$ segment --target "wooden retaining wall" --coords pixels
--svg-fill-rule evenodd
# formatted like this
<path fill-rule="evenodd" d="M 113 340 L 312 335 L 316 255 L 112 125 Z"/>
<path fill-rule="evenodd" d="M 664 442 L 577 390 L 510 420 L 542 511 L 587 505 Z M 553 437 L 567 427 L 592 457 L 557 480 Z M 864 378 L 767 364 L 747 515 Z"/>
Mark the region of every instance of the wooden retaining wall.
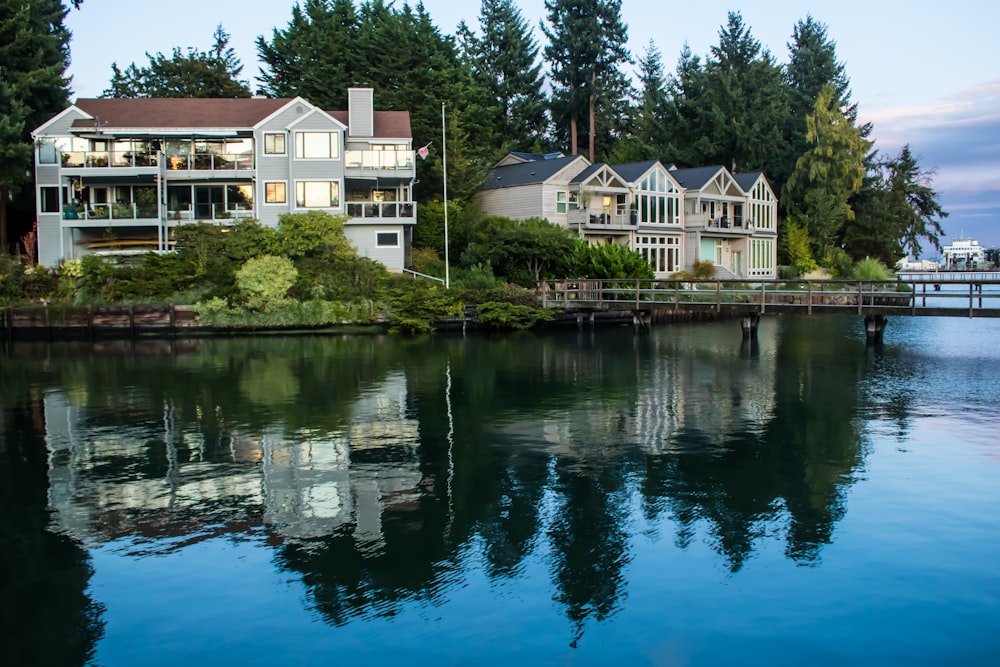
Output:
<path fill-rule="evenodd" d="M 118 338 L 134 338 L 141 335 L 171 336 L 187 334 L 207 329 L 198 323 L 196 314 L 190 306 L 157 305 L 109 306 L 78 306 L 52 306 L 10 307 L 3 311 L 3 327 L 8 340 L 33 340 L 48 339 L 71 340 L 88 340 Z"/>

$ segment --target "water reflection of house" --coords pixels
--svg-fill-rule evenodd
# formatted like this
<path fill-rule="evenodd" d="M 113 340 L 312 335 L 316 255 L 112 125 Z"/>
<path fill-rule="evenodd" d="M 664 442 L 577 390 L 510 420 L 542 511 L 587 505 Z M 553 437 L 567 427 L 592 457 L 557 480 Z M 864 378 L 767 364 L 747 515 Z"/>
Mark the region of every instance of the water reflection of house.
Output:
<path fill-rule="evenodd" d="M 266 526 L 287 538 L 310 538 L 349 526 L 360 541 L 379 543 L 381 539 L 381 516 L 386 509 L 409 503 L 419 494 L 418 426 L 405 410 L 406 377 L 398 373 L 387 378 L 352 402 L 344 428 L 331 432 L 295 431 L 287 434 L 279 423 L 259 434 L 227 433 L 225 448 L 208 447 L 197 421 L 181 417 L 167 404 L 158 415 L 137 406 L 124 425 L 103 423 L 99 410 L 72 401 L 66 393 L 52 392 L 45 400 L 50 485 L 49 500 L 56 526 L 81 540 L 105 540 L 132 535 L 167 537 L 205 531 L 206 526 L 224 526 L 214 532 L 239 532 L 249 526 Z"/>
<path fill-rule="evenodd" d="M 736 435 L 762 431 L 773 416 L 776 401 L 775 392 L 777 338 L 771 328 L 763 327 L 756 342 L 733 346 L 733 335 L 739 340 L 738 327 L 731 323 L 721 327 L 700 325 L 699 337 L 650 336 L 647 350 L 638 356 L 635 378 L 617 378 L 622 385 L 575 401 L 557 410 L 545 409 L 534 419 L 521 413 L 517 419 L 499 418 L 492 428 L 505 440 L 543 447 L 554 455 L 583 459 L 615 455 L 614 450 L 633 445 L 652 455 L 687 450 L 693 442 L 716 447 L 723 446 Z M 586 363 L 599 373 L 603 364 L 598 353 L 588 356 L 583 363 L 571 349 L 563 358 L 553 354 L 547 374 L 570 377 L 579 364 Z M 634 390 L 624 384 L 634 382 Z"/>

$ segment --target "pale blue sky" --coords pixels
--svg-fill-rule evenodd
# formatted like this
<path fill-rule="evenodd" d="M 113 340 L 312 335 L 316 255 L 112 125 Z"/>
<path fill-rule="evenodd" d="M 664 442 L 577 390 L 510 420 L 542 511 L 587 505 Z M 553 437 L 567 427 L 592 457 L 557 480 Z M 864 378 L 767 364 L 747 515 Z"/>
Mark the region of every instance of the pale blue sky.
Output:
<path fill-rule="evenodd" d="M 767 0 L 674 2 L 667 0 L 622 0 L 623 17 L 629 27 L 632 55 L 639 55 L 651 38 L 662 54 L 666 70 L 672 73 L 684 42 L 703 57 L 715 43 L 729 11 L 739 11 L 755 37 L 781 62 L 787 62 L 787 47 L 795 23 L 809 14 L 827 25 L 841 61 L 845 63 L 862 119 L 874 122 L 876 147 L 893 154 L 907 141 L 925 168 L 937 168 L 934 184 L 951 216 L 944 225 L 949 239 L 963 232 L 990 246 L 1000 246 L 1000 38 L 1000 2 L 958 0 L 948 3 L 919 0 L 850 0 L 775 3 Z M 113 60 L 123 67 L 132 62 L 146 63 L 145 53 L 170 52 L 175 46 L 208 49 L 216 24 L 222 23 L 244 65 L 244 77 L 252 80 L 260 72 L 254 40 L 288 24 L 292 0 L 173 0 L 169 2 L 110 0 L 85 0 L 81 10 L 70 12 L 73 89 L 77 97 L 96 97 L 108 85 Z M 461 19 L 478 28 L 479 1 L 427 0 L 423 4 L 443 33 L 452 34 Z M 518 0 L 518 4 L 542 41 L 537 25 L 544 16 L 543 0 Z"/>

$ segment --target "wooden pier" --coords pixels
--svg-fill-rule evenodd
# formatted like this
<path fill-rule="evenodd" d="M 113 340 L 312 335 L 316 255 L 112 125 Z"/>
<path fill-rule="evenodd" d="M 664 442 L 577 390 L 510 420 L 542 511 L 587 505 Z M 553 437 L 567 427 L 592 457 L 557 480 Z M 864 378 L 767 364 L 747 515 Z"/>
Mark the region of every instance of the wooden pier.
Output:
<path fill-rule="evenodd" d="M 744 336 L 755 336 L 759 315 L 781 313 L 809 315 L 828 314 L 851 314 L 864 316 L 867 337 L 875 342 L 881 341 L 888 316 L 981 317 L 1000 317 L 1000 278 L 994 273 L 986 273 L 964 280 L 950 280 L 946 283 L 922 276 L 880 281 L 814 280 L 775 281 L 707 280 L 582 280 L 547 281 L 540 285 L 539 292 L 545 306 L 580 313 L 599 311 L 631 311 L 638 322 L 656 322 L 657 313 L 708 311 L 740 318 Z"/>

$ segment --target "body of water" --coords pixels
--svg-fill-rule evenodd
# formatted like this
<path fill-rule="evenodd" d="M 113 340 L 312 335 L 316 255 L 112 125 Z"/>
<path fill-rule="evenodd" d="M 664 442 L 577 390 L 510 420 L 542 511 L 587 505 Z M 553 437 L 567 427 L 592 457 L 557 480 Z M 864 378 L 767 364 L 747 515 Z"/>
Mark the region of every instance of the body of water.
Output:
<path fill-rule="evenodd" d="M 403 660 L 414 665 L 885 665 L 1000 664 L 1000 412 L 1000 321 L 953 318 L 892 318 L 882 347 L 866 347 L 860 317 L 765 317 L 755 342 L 742 341 L 738 322 L 662 326 L 636 337 L 629 327 L 502 336 L 263 338 L 97 344 L 12 345 L 0 363 L 0 661 L 8 665 L 381 665 Z"/>

